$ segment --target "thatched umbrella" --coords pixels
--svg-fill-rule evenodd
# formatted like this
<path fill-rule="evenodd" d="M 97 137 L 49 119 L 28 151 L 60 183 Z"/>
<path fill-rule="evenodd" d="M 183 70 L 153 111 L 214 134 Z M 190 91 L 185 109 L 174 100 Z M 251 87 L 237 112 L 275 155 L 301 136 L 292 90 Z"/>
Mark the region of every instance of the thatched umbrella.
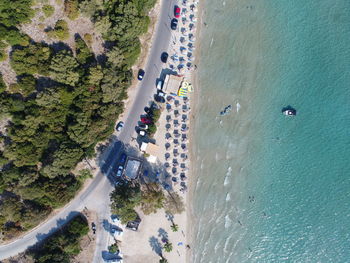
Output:
<path fill-rule="evenodd" d="M 166 150 L 169 150 L 173 147 L 172 146 L 171 144 L 167 142 L 165 145 Z"/>

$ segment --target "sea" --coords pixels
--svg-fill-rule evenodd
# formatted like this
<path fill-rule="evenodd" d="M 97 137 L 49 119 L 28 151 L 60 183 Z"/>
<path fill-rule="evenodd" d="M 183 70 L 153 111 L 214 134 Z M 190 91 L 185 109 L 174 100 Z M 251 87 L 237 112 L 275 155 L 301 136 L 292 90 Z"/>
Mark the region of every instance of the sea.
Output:
<path fill-rule="evenodd" d="M 195 114 L 192 151 L 193 155 L 194 173 L 192 181 L 193 207 L 193 237 L 191 263 L 304 262 L 341 263 L 350 262 L 350 0 L 205 0 L 200 2 L 202 9 L 199 56 L 197 77 Z M 298 114 L 293 117 L 284 116 L 281 111 L 286 105 L 295 108 Z M 219 114 L 227 105 L 232 105 L 232 111 L 223 117 Z"/>

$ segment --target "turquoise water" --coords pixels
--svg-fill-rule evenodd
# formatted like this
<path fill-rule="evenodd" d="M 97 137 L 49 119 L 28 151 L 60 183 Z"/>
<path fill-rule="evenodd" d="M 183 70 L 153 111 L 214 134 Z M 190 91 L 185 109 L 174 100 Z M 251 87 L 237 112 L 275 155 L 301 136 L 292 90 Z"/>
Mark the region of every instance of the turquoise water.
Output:
<path fill-rule="evenodd" d="M 203 20 L 208 26 L 202 28 L 200 56 L 198 105 L 194 126 L 196 135 L 194 149 L 195 162 L 194 199 L 195 226 L 193 232 L 194 238 L 192 262 L 327 262 L 350 262 L 350 0 L 233 0 L 219 1 L 205 0 Z M 288 105 L 295 107 L 298 112 L 295 118 L 286 117 L 281 114 L 281 108 Z M 219 118 L 218 113 L 228 104 L 233 104 L 233 113 Z"/>

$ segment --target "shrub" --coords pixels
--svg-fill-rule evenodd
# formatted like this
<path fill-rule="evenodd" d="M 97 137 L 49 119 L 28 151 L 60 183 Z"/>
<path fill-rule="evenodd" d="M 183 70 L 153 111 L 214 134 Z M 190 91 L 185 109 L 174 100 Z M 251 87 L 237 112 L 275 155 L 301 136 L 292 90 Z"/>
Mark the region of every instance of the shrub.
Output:
<path fill-rule="evenodd" d="M 87 45 L 91 47 L 92 43 L 92 35 L 88 33 L 86 33 L 83 38 L 84 38 L 85 41 Z"/>
<path fill-rule="evenodd" d="M 46 17 L 48 17 L 52 16 L 55 11 L 55 10 L 54 6 L 48 5 L 44 5 L 42 8 L 42 10 Z"/>
<path fill-rule="evenodd" d="M 108 247 L 110 253 L 117 253 L 119 251 L 119 247 L 118 247 L 117 243 L 115 243 Z"/>
<path fill-rule="evenodd" d="M 55 25 L 54 29 L 50 31 L 47 32 L 49 36 L 49 37 L 56 38 L 60 40 L 64 40 L 68 39 L 70 35 L 69 34 L 69 28 L 67 22 L 64 20 L 58 20 Z"/>
<path fill-rule="evenodd" d="M 64 5 L 64 10 L 69 19 L 74 20 L 79 16 L 78 1 L 79 0 L 65 0 Z"/>

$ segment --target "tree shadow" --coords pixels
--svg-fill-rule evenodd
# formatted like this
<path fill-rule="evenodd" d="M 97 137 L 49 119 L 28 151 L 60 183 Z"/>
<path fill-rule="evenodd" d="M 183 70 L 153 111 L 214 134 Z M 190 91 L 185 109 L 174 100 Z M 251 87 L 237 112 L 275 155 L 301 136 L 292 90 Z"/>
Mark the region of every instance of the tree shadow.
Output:
<path fill-rule="evenodd" d="M 87 221 L 86 217 L 81 213 L 76 211 L 71 211 L 65 218 L 61 218 L 57 219 L 56 224 L 56 226 L 50 229 L 51 230 L 45 233 L 39 233 L 36 235 L 37 243 L 32 246 L 27 249 L 29 250 L 34 249 L 42 244 L 43 240 L 44 241 L 56 232 L 60 230 L 73 219 L 78 216 L 82 217 L 83 219 Z"/>
<path fill-rule="evenodd" d="M 157 254 L 161 256 L 162 254 L 162 248 L 161 244 L 158 239 L 154 236 L 152 236 L 149 240 L 150 245 L 153 251 Z"/>
<path fill-rule="evenodd" d="M 165 243 L 169 240 L 169 238 L 168 234 L 163 228 L 159 228 L 158 232 L 158 236 L 160 237 L 162 242 Z"/>

